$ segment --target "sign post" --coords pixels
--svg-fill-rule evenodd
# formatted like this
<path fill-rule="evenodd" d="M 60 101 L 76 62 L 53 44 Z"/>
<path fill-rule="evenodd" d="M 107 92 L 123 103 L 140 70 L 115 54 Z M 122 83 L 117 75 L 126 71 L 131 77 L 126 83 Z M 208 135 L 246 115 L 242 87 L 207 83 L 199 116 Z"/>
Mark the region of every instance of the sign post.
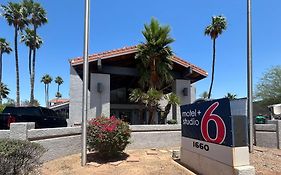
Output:
<path fill-rule="evenodd" d="M 247 131 L 247 119 L 245 114 L 246 109 L 241 109 L 235 110 L 231 108 L 246 108 L 246 100 L 242 100 L 238 102 L 233 102 L 226 98 L 222 99 L 214 100 L 200 103 L 195 103 L 181 106 L 182 126 L 182 134 L 181 157 L 182 162 L 196 171 L 200 174 L 216 175 L 221 174 L 225 175 L 228 174 L 238 174 L 242 171 L 247 171 L 247 174 L 255 174 L 254 168 L 249 165 L 249 157 Z"/>

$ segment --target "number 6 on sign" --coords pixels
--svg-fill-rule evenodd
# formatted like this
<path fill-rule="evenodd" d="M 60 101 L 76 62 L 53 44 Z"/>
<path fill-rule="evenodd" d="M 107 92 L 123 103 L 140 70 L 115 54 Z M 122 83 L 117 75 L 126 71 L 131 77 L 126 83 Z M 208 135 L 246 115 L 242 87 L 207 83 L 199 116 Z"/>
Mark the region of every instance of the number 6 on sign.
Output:
<path fill-rule="evenodd" d="M 226 133 L 226 127 L 224 122 L 221 117 L 213 113 L 218 106 L 219 106 L 219 102 L 216 102 L 210 106 L 206 111 L 202 119 L 201 124 L 201 132 L 203 137 L 205 141 L 219 144 L 223 143 L 224 139 L 225 141 Z M 216 125 L 216 136 L 215 138 L 211 138 L 209 134 L 208 126 L 210 121 L 213 121 Z"/>

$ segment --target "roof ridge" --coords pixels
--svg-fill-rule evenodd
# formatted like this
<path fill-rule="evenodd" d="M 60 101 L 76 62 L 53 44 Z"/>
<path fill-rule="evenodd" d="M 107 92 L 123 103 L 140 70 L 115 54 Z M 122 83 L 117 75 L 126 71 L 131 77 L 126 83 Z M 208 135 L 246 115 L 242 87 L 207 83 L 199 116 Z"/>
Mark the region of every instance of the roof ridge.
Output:
<path fill-rule="evenodd" d="M 135 45 L 133 46 L 125 46 L 121 48 L 117 49 L 110 50 L 97 53 L 90 55 L 89 56 L 89 61 L 93 61 L 98 59 L 101 58 L 101 59 L 106 58 L 112 57 L 124 54 L 128 54 L 132 53 L 137 52 L 137 46 L 139 45 Z M 172 60 L 181 65 L 187 67 L 192 67 L 193 70 L 205 76 L 206 76 L 209 74 L 201 68 L 187 61 L 182 59 L 179 57 L 175 55 L 173 55 Z M 78 58 L 70 59 L 70 62 L 72 65 L 81 64 L 83 57 L 76 57 Z"/>

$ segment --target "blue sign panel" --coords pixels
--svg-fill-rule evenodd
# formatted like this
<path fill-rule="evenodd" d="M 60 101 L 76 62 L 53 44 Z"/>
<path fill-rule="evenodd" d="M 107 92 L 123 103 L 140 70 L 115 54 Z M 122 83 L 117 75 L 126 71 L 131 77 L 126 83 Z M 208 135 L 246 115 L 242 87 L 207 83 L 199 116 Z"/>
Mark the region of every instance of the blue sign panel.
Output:
<path fill-rule="evenodd" d="M 221 99 L 186 105 L 181 106 L 182 126 L 182 136 L 185 137 L 199 140 L 223 145 L 233 147 L 232 132 L 232 124 L 231 117 L 230 102 L 228 98 Z"/>

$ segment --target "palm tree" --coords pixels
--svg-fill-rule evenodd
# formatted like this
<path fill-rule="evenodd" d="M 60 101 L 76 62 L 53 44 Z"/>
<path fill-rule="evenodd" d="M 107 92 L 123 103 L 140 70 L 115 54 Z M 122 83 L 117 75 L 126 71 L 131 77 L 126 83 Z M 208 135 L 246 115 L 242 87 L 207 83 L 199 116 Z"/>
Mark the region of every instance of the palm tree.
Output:
<path fill-rule="evenodd" d="M 37 49 L 39 49 L 43 43 L 42 39 L 37 35 L 36 34 L 35 46 L 34 43 L 34 30 L 28 29 L 28 27 L 25 31 L 25 34 L 21 36 L 21 42 L 24 42 L 27 47 L 29 47 L 29 66 L 30 84 L 31 87 L 30 92 L 30 104 L 33 105 L 34 97 L 34 80 L 35 76 L 34 71 L 35 71 L 35 67 L 34 58 L 32 61 L 32 51 L 34 54 L 34 48 Z M 34 63 L 31 63 L 32 62 Z"/>
<path fill-rule="evenodd" d="M 57 92 L 55 96 L 55 97 L 60 98 L 62 97 L 62 94 L 59 92 Z"/>
<path fill-rule="evenodd" d="M 0 84 L 2 81 L 2 55 L 5 53 L 10 54 L 11 50 L 12 51 L 11 47 L 10 47 L 8 42 L 5 42 L 7 41 L 3 38 L 0 38 Z"/>
<path fill-rule="evenodd" d="M 208 99 L 210 99 L 214 78 L 215 61 L 216 55 L 216 39 L 217 39 L 219 35 L 221 35 L 224 30 L 226 30 L 227 25 L 226 18 L 222 16 L 216 16 L 212 17 L 212 23 L 208 26 L 206 28 L 204 34 L 210 36 L 213 41 L 213 54 L 212 69 L 212 73 L 211 82 L 208 95 Z"/>
<path fill-rule="evenodd" d="M 26 19 L 26 12 L 22 5 L 19 3 L 8 2 L 8 6 L 2 5 L 3 12 L 3 16 L 7 21 L 9 25 L 14 27 L 14 46 L 15 54 L 16 74 L 16 105 L 19 106 L 20 104 L 20 92 L 19 69 L 18 50 L 18 32 L 23 29 L 28 25 L 28 23 Z"/>
<path fill-rule="evenodd" d="M 167 95 L 164 96 L 165 100 L 169 101 L 168 102 L 166 106 L 165 107 L 164 113 L 163 114 L 162 119 L 165 121 L 169 113 L 172 106 L 173 105 L 179 105 L 180 103 L 180 98 L 174 93 L 169 93 L 171 94 Z"/>
<path fill-rule="evenodd" d="M 58 89 L 57 90 L 56 97 L 59 98 L 62 96 L 59 89 L 60 85 L 63 84 L 64 81 L 63 80 L 60 76 L 57 76 L 55 80 L 55 83 L 58 84 Z"/>
<path fill-rule="evenodd" d="M 145 104 L 148 110 L 149 114 L 149 118 L 148 123 L 151 124 L 153 120 L 154 113 L 159 105 L 159 102 L 163 95 L 162 91 L 159 91 L 162 87 L 164 85 L 171 82 L 173 79 L 171 73 L 172 67 L 172 63 L 171 58 L 173 54 L 170 44 L 174 41 L 169 34 L 170 30 L 169 26 L 160 26 L 159 22 L 156 19 L 152 18 L 150 24 L 145 24 L 142 33 L 146 41 L 142 43 L 138 46 L 138 51 L 135 57 L 137 64 L 137 68 L 140 74 L 140 78 L 139 83 L 142 89 L 134 89 L 130 95 L 130 100 L 136 102 L 141 102 Z"/>
<path fill-rule="evenodd" d="M 53 79 L 52 78 L 49 74 L 46 74 L 42 77 L 41 82 L 44 83 L 45 87 L 45 97 L 46 107 L 50 106 L 49 105 L 49 84 L 51 83 Z"/>
<path fill-rule="evenodd" d="M 237 94 L 227 93 L 225 96 L 225 98 L 230 98 L 228 99 L 233 100 L 237 99 Z"/>
<path fill-rule="evenodd" d="M 10 91 L 7 86 L 8 85 L 3 84 L 5 83 L 0 82 L 0 103 L 2 106 L 2 99 L 7 98 L 8 95 Z"/>
<path fill-rule="evenodd" d="M 40 3 L 35 2 L 32 0 L 24 0 L 23 2 L 23 6 L 24 6 L 27 12 L 29 19 L 28 17 L 28 22 L 33 25 L 33 33 L 32 31 L 33 39 L 33 46 L 37 46 L 37 37 L 38 37 L 37 32 L 38 27 L 47 23 L 46 12 L 43 7 L 41 7 Z M 34 87 L 35 73 L 36 53 L 36 49 L 39 49 L 40 47 L 40 45 L 38 45 L 39 47 L 33 47 L 32 49 L 33 55 L 32 62 L 32 66 L 30 65 L 31 68 L 30 73 L 30 81 L 31 87 L 30 100 L 31 104 L 33 104 L 34 98 Z M 30 63 L 31 65 L 31 60 Z"/>
<path fill-rule="evenodd" d="M 140 85 L 146 90 L 150 88 L 157 89 L 159 90 L 164 83 L 167 83 L 173 80 L 172 76 L 170 72 L 172 69 L 172 63 L 171 58 L 173 54 L 170 44 L 174 41 L 169 34 L 170 30 L 169 26 L 160 26 L 159 22 L 155 19 L 153 17 L 149 25 L 145 24 L 142 33 L 145 38 L 145 42 L 138 46 L 138 51 L 135 57 L 138 63 L 137 64 L 138 71 L 140 72 Z"/>
<path fill-rule="evenodd" d="M 159 105 L 159 101 L 160 101 L 163 95 L 163 93 L 162 92 L 152 88 L 151 88 L 146 92 L 144 92 L 140 89 L 133 89 L 129 96 L 129 100 L 133 102 L 142 103 L 146 106 L 149 113 L 148 125 L 149 124 L 151 124 L 153 120 L 154 115 L 156 110 Z"/>
<path fill-rule="evenodd" d="M 203 99 L 208 99 L 209 97 L 209 95 L 207 91 L 205 91 L 199 96 Z"/>

